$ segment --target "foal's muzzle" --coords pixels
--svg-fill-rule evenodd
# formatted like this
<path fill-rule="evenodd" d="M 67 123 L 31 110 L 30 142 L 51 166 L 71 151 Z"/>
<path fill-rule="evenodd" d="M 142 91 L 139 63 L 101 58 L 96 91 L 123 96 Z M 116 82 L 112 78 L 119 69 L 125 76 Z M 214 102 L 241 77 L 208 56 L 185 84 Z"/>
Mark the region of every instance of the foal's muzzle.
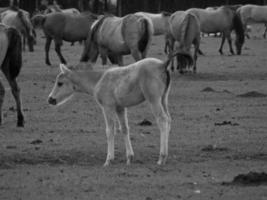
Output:
<path fill-rule="evenodd" d="M 55 99 L 51 97 L 48 98 L 48 103 L 52 105 L 56 105 L 57 103 L 56 99 Z"/>

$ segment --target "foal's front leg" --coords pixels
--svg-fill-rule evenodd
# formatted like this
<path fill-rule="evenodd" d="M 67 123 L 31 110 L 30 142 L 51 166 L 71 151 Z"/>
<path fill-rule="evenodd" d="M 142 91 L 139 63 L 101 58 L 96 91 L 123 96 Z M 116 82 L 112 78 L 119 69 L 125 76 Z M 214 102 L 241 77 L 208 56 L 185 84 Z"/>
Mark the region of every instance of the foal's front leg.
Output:
<path fill-rule="evenodd" d="M 108 146 L 107 151 L 107 155 L 106 160 L 104 164 L 104 166 L 108 166 L 113 159 L 114 161 L 115 156 L 114 155 L 114 141 L 116 128 L 115 127 L 115 114 L 113 110 L 109 108 L 103 108 L 102 111 L 103 109 L 104 120 L 105 118 L 106 130 L 107 144 Z"/>

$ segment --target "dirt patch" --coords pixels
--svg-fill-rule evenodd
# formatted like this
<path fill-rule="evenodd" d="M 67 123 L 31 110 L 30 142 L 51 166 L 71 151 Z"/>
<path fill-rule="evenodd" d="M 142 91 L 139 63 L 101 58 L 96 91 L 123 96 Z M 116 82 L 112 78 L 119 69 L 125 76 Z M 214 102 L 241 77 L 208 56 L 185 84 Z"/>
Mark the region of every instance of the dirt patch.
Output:
<path fill-rule="evenodd" d="M 226 185 L 233 185 L 250 186 L 267 185 L 267 174 L 264 172 L 258 173 L 260 172 L 250 172 L 246 174 L 240 174 L 234 177 L 234 179 L 230 182 L 224 182 L 221 184 Z"/>
<path fill-rule="evenodd" d="M 205 152 L 219 152 L 228 151 L 229 149 L 225 147 L 218 147 L 215 145 L 208 145 L 204 147 L 201 149 L 201 150 Z"/>
<path fill-rule="evenodd" d="M 140 126 L 151 126 L 152 124 L 152 122 L 146 119 L 145 119 L 137 124 Z"/>
<path fill-rule="evenodd" d="M 251 91 L 243 94 L 237 95 L 237 97 L 252 98 L 262 97 L 266 97 L 267 95 L 262 93 L 260 93 L 256 91 Z"/>
<path fill-rule="evenodd" d="M 215 126 L 224 126 L 228 125 L 233 126 L 240 126 L 238 125 L 240 124 L 229 121 L 224 121 L 222 122 L 214 123 Z"/>
<path fill-rule="evenodd" d="M 202 92 L 216 92 L 213 88 L 209 87 L 207 87 L 203 89 Z"/>

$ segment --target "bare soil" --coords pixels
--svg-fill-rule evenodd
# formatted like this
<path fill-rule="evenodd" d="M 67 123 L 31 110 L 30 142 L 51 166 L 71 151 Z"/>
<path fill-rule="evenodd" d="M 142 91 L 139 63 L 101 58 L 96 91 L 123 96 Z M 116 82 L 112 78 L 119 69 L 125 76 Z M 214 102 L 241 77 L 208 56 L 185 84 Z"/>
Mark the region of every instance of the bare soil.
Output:
<path fill-rule="evenodd" d="M 116 158 L 110 167 L 102 168 L 106 155 L 106 144 L 105 127 L 101 111 L 92 97 L 80 94 L 63 106 L 55 108 L 48 105 L 47 98 L 52 88 L 55 78 L 59 71 L 58 65 L 59 61 L 53 48 L 50 53 L 53 66 L 49 67 L 44 64 L 44 40 L 42 32 L 38 32 L 38 43 L 33 53 L 23 52 L 23 68 L 18 79 L 21 88 L 26 122 L 25 128 L 17 128 L 14 101 L 8 86 L 1 73 L 1 79 L 6 87 L 7 91 L 3 110 L 4 122 L 0 129 L 0 200 L 6 200 L 80 199 L 114 199 L 119 200 L 132 199 L 136 200 L 173 199 L 206 199 L 260 200 L 267 199 L 267 184 L 245 185 L 228 185 L 222 183 L 232 181 L 237 175 L 252 172 L 262 173 L 267 171 L 267 103 L 266 99 L 267 89 L 267 40 L 262 39 L 263 27 L 255 26 L 250 40 L 246 40 L 242 56 L 230 56 L 227 42 L 224 49 L 225 55 L 219 55 L 218 50 L 220 43 L 220 38 L 202 38 L 201 48 L 206 56 L 199 56 L 197 74 L 189 74 L 181 75 L 177 72 L 172 74 L 172 85 L 169 100 L 169 106 L 172 118 L 172 127 L 169 144 L 169 159 L 165 166 L 156 166 L 159 150 L 159 133 L 154 119 L 146 103 L 140 105 L 129 110 L 129 119 L 131 130 L 131 137 L 135 154 L 134 162 L 130 166 L 126 166 L 125 149 L 121 134 L 116 136 Z M 74 47 L 64 42 L 63 53 L 70 65 L 78 62 L 83 48 L 77 42 Z M 162 59 L 166 58 L 163 52 L 163 37 L 154 37 L 149 56 Z M 145 119 L 153 124 L 147 126 L 138 125 Z M 133 62 L 131 56 L 125 56 L 125 64 Z"/>

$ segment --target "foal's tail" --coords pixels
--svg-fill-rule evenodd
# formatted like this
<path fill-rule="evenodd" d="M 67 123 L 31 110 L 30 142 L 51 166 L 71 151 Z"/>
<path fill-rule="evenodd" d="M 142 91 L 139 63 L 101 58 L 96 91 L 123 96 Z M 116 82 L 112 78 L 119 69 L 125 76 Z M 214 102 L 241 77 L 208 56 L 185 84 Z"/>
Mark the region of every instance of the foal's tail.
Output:
<path fill-rule="evenodd" d="M 35 29 L 36 26 L 37 27 L 42 27 L 46 19 L 46 15 L 38 14 L 34 16 L 31 18 L 32 23 Z"/>
<path fill-rule="evenodd" d="M 138 42 L 138 49 L 142 52 L 148 51 L 148 48 L 151 42 L 153 29 L 152 26 L 148 20 L 149 19 L 144 18 L 140 18 L 142 19 L 138 19 L 140 20 L 142 33 L 140 40 Z"/>
<path fill-rule="evenodd" d="M 4 58 L 4 63 L 8 62 L 9 64 L 9 71 L 10 77 L 11 79 L 15 79 L 19 74 L 22 66 L 22 42 L 20 33 L 14 28 L 10 27 L 7 29 L 8 43 L 8 47 L 5 59 Z"/>

